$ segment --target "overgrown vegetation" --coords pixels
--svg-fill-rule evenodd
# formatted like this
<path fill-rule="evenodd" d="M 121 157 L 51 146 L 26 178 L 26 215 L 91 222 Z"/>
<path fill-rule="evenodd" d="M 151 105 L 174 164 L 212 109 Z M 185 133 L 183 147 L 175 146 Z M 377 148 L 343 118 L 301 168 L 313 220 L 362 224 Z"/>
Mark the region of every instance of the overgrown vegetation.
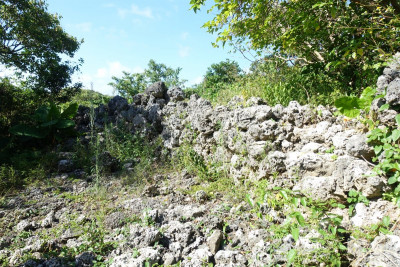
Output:
<path fill-rule="evenodd" d="M 298 65 L 289 65 L 285 62 L 281 60 L 269 61 L 271 60 L 260 60 L 253 63 L 248 73 L 244 73 L 239 69 L 236 68 L 237 63 L 228 61 L 211 65 L 213 66 L 204 77 L 204 81 L 189 92 L 194 92 L 216 104 L 226 104 L 235 96 L 242 96 L 246 99 L 253 97 L 259 97 L 263 99 L 271 106 L 278 104 L 287 105 L 291 101 L 297 101 L 302 104 L 312 104 L 316 106 L 320 104 L 333 104 L 336 98 L 342 94 L 340 84 L 336 81 L 325 74 L 311 72 Z M 216 79 L 212 73 L 224 73 L 221 80 Z M 219 69 L 227 69 L 230 71 L 224 72 Z"/>
<path fill-rule="evenodd" d="M 160 81 L 163 81 L 167 87 L 182 86 L 187 80 L 182 80 L 179 76 L 182 69 L 180 68 L 175 69 L 168 67 L 164 64 L 160 63 L 156 63 L 154 60 L 150 60 L 148 64 L 148 68 L 142 73 L 133 73 L 123 72 L 123 76 L 120 78 L 113 76 L 113 82 L 108 84 L 113 87 L 115 93 L 116 92 L 129 100 L 127 101 L 132 101 L 132 97 L 137 94 L 144 92 L 147 87 L 153 83 Z"/>

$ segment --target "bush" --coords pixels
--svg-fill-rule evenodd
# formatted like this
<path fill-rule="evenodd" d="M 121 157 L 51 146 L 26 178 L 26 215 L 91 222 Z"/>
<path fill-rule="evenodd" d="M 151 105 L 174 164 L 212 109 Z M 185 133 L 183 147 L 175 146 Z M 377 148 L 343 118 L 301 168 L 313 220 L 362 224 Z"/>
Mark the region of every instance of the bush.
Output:
<path fill-rule="evenodd" d="M 252 97 L 261 97 L 270 105 L 280 104 L 285 105 L 294 100 L 302 104 L 312 104 L 316 105 L 323 104 L 333 104 L 336 97 L 344 93 L 340 88 L 340 84 L 326 75 L 322 73 L 309 72 L 299 66 L 290 66 L 283 62 L 279 62 L 265 61 L 265 62 L 252 65 L 251 72 L 239 78 L 234 83 L 218 83 L 211 87 L 207 87 L 203 84 L 193 90 L 203 97 L 210 100 L 213 104 L 225 104 L 236 95 L 241 95 L 246 99 Z"/>

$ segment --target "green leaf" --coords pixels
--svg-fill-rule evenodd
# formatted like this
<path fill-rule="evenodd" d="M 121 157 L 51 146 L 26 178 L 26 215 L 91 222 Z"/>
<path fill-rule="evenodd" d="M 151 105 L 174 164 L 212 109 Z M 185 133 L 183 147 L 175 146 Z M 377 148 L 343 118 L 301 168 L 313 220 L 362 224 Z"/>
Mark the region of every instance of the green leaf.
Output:
<path fill-rule="evenodd" d="M 41 106 L 35 111 L 34 115 L 34 119 L 39 122 L 43 123 L 47 121 L 48 116 L 49 112 L 49 107 L 47 106 Z"/>
<path fill-rule="evenodd" d="M 380 155 L 378 154 L 382 151 L 383 147 L 382 145 L 377 145 L 379 146 L 375 146 L 374 149 L 375 155 Z"/>
<path fill-rule="evenodd" d="M 399 114 L 395 116 L 395 119 L 398 126 L 400 126 L 400 114 Z"/>
<path fill-rule="evenodd" d="M 393 176 L 388 179 L 388 184 L 393 184 L 397 182 L 398 181 L 397 177 Z"/>
<path fill-rule="evenodd" d="M 298 240 L 300 231 L 299 228 L 295 227 L 297 228 L 292 228 L 291 231 L 291 233 L 295 241 L 296 241 Z"/>
<path fill-rule="evenodd" d="M 400 137 L 400 130 L 396 129 L 392 131 L 391 138 L 393 142 L 396 142 Z"/>
<path fill-rule="evenodd" d="M 71 120 L 63 119 L 61 120 L 59 120 L 55 126 L 55 127 L 59 129 L 63 129 L 75 126 L 75 122 Z"/>
<path fill-rule="evenodd" d="M 348 117 L 352 118 L 357 117 L 360 113 L 359 106 L 359 102 L 357 97 L 341 97 L 336 100 L 334 104 L 338 108 L 339 112 Z"/>
<path fill-rule="evenodd" d="M 297 255 L 297 251 L 295 249 L 291 249 L 288 253 L 287 258 L 287 265 L 289 266 L 294 262 Z"/>
<path fill-rule="evenodd" d="M 285 200 L 288 200 L 289 199 L 287 194 L 286 191 L 282 190 L 281 189 L 280 193 Z"/>
<path fill-rule="evenodd" d="M 382 222 L 383 226 L 388 227 L 390 223 L 390 217 L 388 216 L 384 216 L 382 220 Z"/>
<path fill-rule="evenodd" d="M 302 197 L 300 201 L 302 205 L 302 206 L 306 207 L 307 205 L 307 201 L 305 197 Z"/>
<path fill-rule="evenodd" d="M 40 124 L 40 127 L 47 127 L 52 126 L 58 123 L 58 119 L 54 119 L 56 120 L 53 120 Z"/>
<path fill-rule="evenodd" d="M 371 87 L 368 87 L 364 89 L 360 97 L 361 98 L 373 98 L 376 92 L 376 89 L 375 89 Z"/>
<path fill-rule="evenodd" d="M 380 111 L 388 110 L 389 108 L 389 104 L 384 104 L 379 108 L 379 112 Z"/>
<path fill-rule="evenodd" d="M 18 136 L 24 136 L 36 138 L 40 139 L 45 137 L 47 136 L 46 132 L 45 132 L 42 130 L 32 126 L 20 124 L 13 127 L 9 130 L 10 132 L 11 133 Z"/>
<path fill-rule="evenodd" d="M 54 102 L 50 102 L 50 107 L 47 118 L 47 121 L 59 119 L 60 117 L 60 108 L 56 106 Z"/>
<path fill-rule="evenodd" d="M 69 105 L 67 109 L 62 112 L 61 117 L 61 118 L 68 119 L 73 119 L 77 112 L 78 108 L 78 104 L 77 103 L 73 103 Z"/>
<path fill-rule="evenodd" d="M 300 226 L 304 226 L 305 225 L 305 221 L 304 217 L 300 214 L 297 214 L 296 216 L 297 222 L 298 222 Z"/>

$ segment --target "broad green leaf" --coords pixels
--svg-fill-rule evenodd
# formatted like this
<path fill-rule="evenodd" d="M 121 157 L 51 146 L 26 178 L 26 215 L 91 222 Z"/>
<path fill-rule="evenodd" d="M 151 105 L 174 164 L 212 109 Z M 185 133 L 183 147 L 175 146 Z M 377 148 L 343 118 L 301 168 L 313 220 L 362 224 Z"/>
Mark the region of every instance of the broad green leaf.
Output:
<path fill-rule="evenodd" d="M 60 108 L 56 106 L 54 102 L 50 102 L 50 108 L 48 114 L 47 120 L 49 121 L 51 120 L 55 120 L 60 118 Z"/>
<path fill-rule="evenodd" d="M 73 103 L 69 105 L 67 109 L 62 112 L 61 117 L 61 118 L 68 119 L 73 119 L 77 112 L 78 108 L 78 104 L 77 103 Z"/>
<path fill-rule="evenodd" d="M 38 138 L 40 139 L 46 137 L 47 135 L 47 133 L 42 130 L 32 126 L 19 124 L 13 127 L 9 130 L 12 134 L 20 136 L 25 136 L 29 137 Z"/>
<path fill-rule="evenodd" d="M 398 126 L 400 126 L 400 114 L 399 114 L 395 116 L 395 119 Z"/>
<path fill-rule="evenodd" d="M 371 87 L 368 87 L 364 89 L 360 97 L 361 98 L 369 98 L 373 99 L 374 96 L 376 92 L 376 89 L 375 89 Z"/>
<path fill-rule="evenodd" d="M 352 118 L 357 117 L 360 113 L 359 106 L 359 102 L 357 97 L 341 97 L 336 100 L 334 104 L 342 114 L 348 117 Z"/>
<path fill-rule="evenodd" d="M 47 127 L 52 126 L 58 123 L 59 120 L 57 119 L 53 120 L 52 120 L 41 124 L 40 127 Z"/>
<path fill-rule="evenodd" d="M 48 117 L 49 111 L 49 107 L 47 106 L 40 106 L 35 112 L 34 116 L 35 120 L 42 123 L 46 122 Z"/>
<path fill-rule="evenodd" d="M 61 129 L 67 128 L 75 126 L 75 122 L 71 120 L 64 119 L 60 119 L 62 120 L 59 120 L 57 124 L 55 126 L 56 128 Z"/>

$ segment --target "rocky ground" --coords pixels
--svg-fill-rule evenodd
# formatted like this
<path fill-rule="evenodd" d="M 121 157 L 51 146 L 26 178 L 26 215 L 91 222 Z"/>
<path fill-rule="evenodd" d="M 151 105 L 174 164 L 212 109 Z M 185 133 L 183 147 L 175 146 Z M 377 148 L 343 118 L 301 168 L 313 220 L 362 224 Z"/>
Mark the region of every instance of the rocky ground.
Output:
<path fill-rule="evenodd" d="M 368 125 L 359 120 L 352 120 L 339 115 L 334 108 L 302 106 L 293 101 L 286 107 L 279 105 L 271 107 L 258 98 L 249 99 L 235 98 L 226 106 L 214 107 L 207 101 L 193 94 L 188 100 L 179 88 L 168 89 L 160 82 L 148 87 L 145 93 L 136 95 L 132 104 L 120 97 L 113 98 L 107 106 L 102 105 L 94 110 L 92 120 L 89 108 L 80 107 L 76 120 L 84 145 L 91 131 L 103 139 L 106 124 L 124 125 L 132 134 L 140 134 L 153 141 L 160 140 L 164 149 L 157 157 L 167 157 L 172 163 L 168 168 L 154 167 L 152 174 L 144 175 L 141 182 L 127 185 L 119 179 L 118 172 L 121 165 L 129 177 L 134 162 L 119 162 L 107 151 L 102 152 L 100 165 L 110 173 L 97 180 L 75 167 L 72 146 L 67 142 L 59 148 L 58 174 L 49 178 L 46 184 L 31 186 L 18 194 L 1 198 L 0 209 L 0 263 L 5 266 L 245 266 L 400 266 L 400 210 L 391 200 L 393 188 L 385 176 L 374 171 L 374 149 L 367 141 Z M 378 92 L 387 88 L 387 96 L 373 102 L 372 110 L 376 111 L 385 103 L 390 107 L 377 115 L 382 127 L 394 125 L 400 99 L 400 64 L 395 62 L 388 67 L 378 81 Z"/>

